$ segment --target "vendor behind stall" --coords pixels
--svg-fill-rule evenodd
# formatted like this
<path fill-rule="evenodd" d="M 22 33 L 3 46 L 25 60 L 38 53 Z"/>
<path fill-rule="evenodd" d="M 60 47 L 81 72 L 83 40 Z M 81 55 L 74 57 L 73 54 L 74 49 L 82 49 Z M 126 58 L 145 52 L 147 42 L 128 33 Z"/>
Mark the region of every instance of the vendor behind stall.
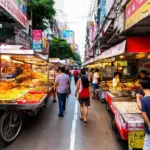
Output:
<path fill-rule="evenodd" d="M 15 69 L 14 73 L 12 74 L 12 78 L 15 78 L 20 75 L 23 74 L 23 69 L 21 67 L 17 66 Z"/>
<path fill-rule="evenodd" d="M 117 87 L 118 83 L 119 85 L 120 80 L 120 76 L 118 72 L 115 72 L 114 75 L 114 77 L 112 81 L 112 85 L 114 88 Z"/>

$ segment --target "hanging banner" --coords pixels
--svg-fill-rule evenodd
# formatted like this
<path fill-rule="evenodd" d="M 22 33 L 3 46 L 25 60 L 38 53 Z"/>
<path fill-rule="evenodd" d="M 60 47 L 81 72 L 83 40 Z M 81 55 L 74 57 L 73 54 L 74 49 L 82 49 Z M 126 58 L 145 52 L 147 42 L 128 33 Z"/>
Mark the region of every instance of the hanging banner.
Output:
<path fill-rule="evenodd" d="M 149 7 L 150 0 L 132 0 L 127 4 L 126 9 L 126 29 L 130 28 L 131 27 L 148 16 L 150 15 L 150 5 Z"/>
<path fill-rule="evenodd" d="M 24 14 L 23 13 L 18 6 L 16 0 L 0 0 L 0 7 L 2 7 L 6 12 L 10 14 L 10 16 L 11 16 L 19 23 L 25 28 L 29 27 L 28 26 L 28 20 L 26 15 Z M 27 0 L 26 0 L 26 4 L 27 2 Z"/>
<path fill-rule="evenodd" d="M 90 48 L 92 48 L 94 44 L 94 21 L 91 21 L 90 24 Z"/>
<path fill-rule="evenodd" d="M 32 48 L 38 52 L 42 52 L 42 30 L 33 30 L 32 33 L 33 38 L 32 36 L 33 39 Z"/>

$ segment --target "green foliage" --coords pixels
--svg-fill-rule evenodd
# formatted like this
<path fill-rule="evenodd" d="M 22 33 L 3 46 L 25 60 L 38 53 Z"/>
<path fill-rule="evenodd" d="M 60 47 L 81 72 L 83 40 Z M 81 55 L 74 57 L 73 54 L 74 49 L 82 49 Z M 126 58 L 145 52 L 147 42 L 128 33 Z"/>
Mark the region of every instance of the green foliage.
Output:
<path fill-rule="evenodd" d="M 70 46 L 66 41 L 67 40 L 61 39 L 59 39 L 55 37 L 51 40 L 50 45 L 50 57 L 53 58 L 59 58 L 63 60 L 64 59 L 69 59 L 74 60 L 78 63 L 76 64 L 81 64 L 80 56 L 76 53 L 74 52 L 72 52 L 72 50 Z"/>
<path fill-rule="evenodd" d="M 67 59 L 71 59 L 73 55 L 73 54 L 72 50 L 70 46 L 66 41 L 67 40 L 61 39 L 59 39 L 55 37 L 51 40 L 50 45 L 50 57 L 54 58 Z"/>
<path fill-rule="evenodd" d="M 32 15 L 33 29 L 44 29 L 42 30 L 46 29 L 46 27 L 45 23 L 43 19 L 51 20 L 54 16 L 56 12 L 55 13 L 54 6 L 54 1 L 52 0 L 30 0 L 28 3 L 28 13 L 31 13 L 31 9 L 32 11 Z"/>

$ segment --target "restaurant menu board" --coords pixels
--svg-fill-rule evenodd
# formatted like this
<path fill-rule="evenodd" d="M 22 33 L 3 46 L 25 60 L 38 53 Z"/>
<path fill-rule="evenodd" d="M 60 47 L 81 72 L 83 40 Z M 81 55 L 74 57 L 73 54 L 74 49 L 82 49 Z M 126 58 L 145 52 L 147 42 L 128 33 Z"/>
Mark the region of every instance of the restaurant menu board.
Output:
<path fill-rule="evenodd" d="M 144 131 L 132 131 L 128 133 L 128 144 L 129 148 L 133 148 L 142 149 L 143 148 L 145 133 L 144 135 Z"/>

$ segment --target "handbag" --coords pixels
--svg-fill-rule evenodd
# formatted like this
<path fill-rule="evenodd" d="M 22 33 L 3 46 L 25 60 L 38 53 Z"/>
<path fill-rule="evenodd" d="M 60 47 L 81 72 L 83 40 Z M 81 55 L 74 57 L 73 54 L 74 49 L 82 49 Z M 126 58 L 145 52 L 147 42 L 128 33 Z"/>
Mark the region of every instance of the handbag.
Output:
<path fill-rule="evenodd" d="M 79 98 L 82 98 L 80 99 L 85 98 L 89 98 L 90 94 L 89 89 L 87 88 L 83 88 L 81 92 L 79 94 Z"/>

